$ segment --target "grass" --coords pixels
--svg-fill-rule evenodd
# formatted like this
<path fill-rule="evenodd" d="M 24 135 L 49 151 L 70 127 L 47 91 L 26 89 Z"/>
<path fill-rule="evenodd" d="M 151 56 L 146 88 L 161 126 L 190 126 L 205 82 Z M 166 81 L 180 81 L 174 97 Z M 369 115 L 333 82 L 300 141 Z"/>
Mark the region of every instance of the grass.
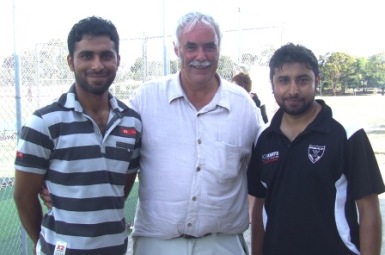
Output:
<path fill-rule="evenodd" d="M 14 254 L 16 255 L 21 254 L 21 236 L 19 219 L 16 210 L 14 202 L 12 198 L 13 189 L 8 187 L 0 190 L 0 216 L 1 214 L 0 221 L 1 226 L 0 237 L 0 250 L 1 254 L 13 255 Z"/>
<path fill-rule="evenodd" d="M 0 222 L 1 226 L 0 237 L 0 254 L 13 255 L 18 255 L 22 254 L 21 231 L 20 232 L 21 227 L 18 216 L 13 199 L 12 200 L 13 192 L 13 188 L 8 187 L 5 189 L 0 189 Z M 136 182 L 133 187 L 131 192 L 125 203 L 125 212 L 126 222 L 129 224 L 133 222 L 138 194 L 138 183 Z M 28 254 L 32 254 L 32 242 L 28 237 Z M 132 232 L 129 228 L 128 233 Z"/>

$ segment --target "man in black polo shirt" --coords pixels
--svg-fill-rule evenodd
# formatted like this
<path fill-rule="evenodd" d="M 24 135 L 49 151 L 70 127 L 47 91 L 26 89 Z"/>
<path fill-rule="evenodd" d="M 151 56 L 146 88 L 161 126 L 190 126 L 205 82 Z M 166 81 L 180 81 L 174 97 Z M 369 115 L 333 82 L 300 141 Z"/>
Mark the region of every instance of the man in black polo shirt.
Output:
<path fill-rule="evenodd" d="M 316 88 L 320 81 L 317 59 L 309 49 L 299 45 L 287 44 L 276 51 L 270 61 L 270 78 L 275 98 L 280 108 L 271 121 L 271 125 L 263 131 L 254 150 L 248 173 L 249 194 L 256 197 L 253 208 L 252 223 L 252 254 L 277 255 L 287 254 L 291 255 L 360 254 L 380 254 L 381 242 L 381 217 L 379 208 L 378 195 L 384 191 L 384 185 L 374 153 L 364 129 L 348 129 L 332 118 L 332 110 L 321 100 L 315 100 Z"/>

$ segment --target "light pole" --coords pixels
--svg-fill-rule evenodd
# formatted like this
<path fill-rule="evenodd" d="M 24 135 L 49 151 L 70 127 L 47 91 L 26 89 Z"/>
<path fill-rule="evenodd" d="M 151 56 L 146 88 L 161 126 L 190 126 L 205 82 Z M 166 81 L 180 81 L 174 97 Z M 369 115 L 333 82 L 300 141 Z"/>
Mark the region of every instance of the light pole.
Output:
<path fill-rule="evenodd" d="M 166 38 L 165 21 L 165 0 L 162 0 L 162 15 L 163 15 L 162 19 L 163 25 L 162 23 L 163 29 L 163 75 L 167 75 L 168 73 L 168 66 L 167 55 Z"/>
<path fill-rule="evenodd" d="M 242 8 L 238 7 L 238 63 L 241 63 L 242 59 L 241 52 L 241 9 Z"/>

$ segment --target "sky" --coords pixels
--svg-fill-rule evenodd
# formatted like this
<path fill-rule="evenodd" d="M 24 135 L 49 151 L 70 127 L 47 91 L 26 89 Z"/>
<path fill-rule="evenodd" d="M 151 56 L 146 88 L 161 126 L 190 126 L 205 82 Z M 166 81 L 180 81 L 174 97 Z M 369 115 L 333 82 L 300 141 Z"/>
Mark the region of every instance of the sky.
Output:
<path fill-rule="evenodd" d="M 177 18 L 190 11 L 199 11 L 212 15 L 220 25 L 221 31 L 238 29 L 239 27 L 252 28 L 271 26 L 282 26 L 280 44 L 291 42 L 301 44 L 311 49 L 317 56 L 332 52 L 342 51 L 357 57 L 366 57 L 385 51 L 384 16 L 381 0 L 368 0 L 364 1 L 338 0 L 311 1 L 299 0 L 239 0 L 235 1 L 213 0 L 108 0 L 68 0 L 64 1 L 50 0 L 0 0 L 0 30 L 2 34 L 2 47 L 0 47 L 0 58 L 12 54 L 15 48 L 19 51 L 28 48 L 34 48 L 34 44 L 47 42 L 51 39 L 58 39 L 65 40 L 73 24 L 85 17 L 95 15 L 111 20 L 117 27 L 121 38 L 129 38 L 145 36 L 158 36 L 174 34 Z M 253 43 L 249 41 L 241 44 Z"/>

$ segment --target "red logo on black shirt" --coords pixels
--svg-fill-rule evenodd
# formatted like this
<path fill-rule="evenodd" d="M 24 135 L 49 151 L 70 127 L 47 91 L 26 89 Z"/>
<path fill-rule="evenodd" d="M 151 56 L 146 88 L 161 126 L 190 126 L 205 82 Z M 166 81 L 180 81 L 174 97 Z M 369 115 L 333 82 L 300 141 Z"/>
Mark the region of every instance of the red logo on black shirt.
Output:
<path fill-rule="evenodd" d="M 135 128 L 130 128 L 122 127 L 121 130 L 120 129 L 122 135 L 127 136 L 135 136 L 137 132 Z"/>

